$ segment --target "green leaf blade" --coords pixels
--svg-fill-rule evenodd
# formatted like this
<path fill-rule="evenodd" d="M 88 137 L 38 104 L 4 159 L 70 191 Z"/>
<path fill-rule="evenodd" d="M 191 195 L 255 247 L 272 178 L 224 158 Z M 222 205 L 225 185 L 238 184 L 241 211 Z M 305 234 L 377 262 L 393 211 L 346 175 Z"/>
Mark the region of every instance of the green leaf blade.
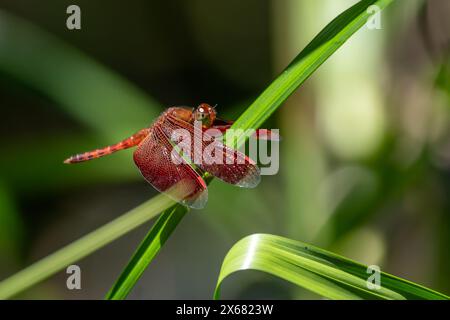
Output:
<path fill-rule="evenodd" d="M 90 254 L 146 222 L 167 208 L 173 206 L 175 202 L 163 194 L 160 194 L 103 226 L 42 259 L 4 280 L 0 281 L 0 299 L 7 299 L 36 284 L 68 266 Z"/>
<path fill-rule="evenodd" d="M 371 15 L 367 9 L 371 6 L 376 5 L 381 11 L 394 0 L 362 0 L 342 13 L 326 26 L 294 59 L 287 67 L 264 91 L 237 120 L 233 125 L 231 129 L 243 129 L 256 128 L 260 127 L 269 116 L 306 80 L 338 49 L 357 31 L 364 26 Z M 245 141 L 243 136 L 234 146 L 240 146 Z"/>
<path fill-rule="evenodd" d="M 377 5 L 381 10 L 394 0 L 362 0 L 340 15 L 327 26 L 292 62 L 281 74 L 252 104 L 233 125 L 232 129 L 255 129 L 262 125 L 265 120 L 329 57 L 354 33 L 364 25 L 369 15 L 367 8 L 372 5 Z M 25 269 L 0 283 L 0 297 L 10 297 L 55 273 L 64 267 L 91 253 L 136 227 L 157 214 L 173 206 L 173 200 L 163 205 L 158 205 L 159 211 L 151 210 L 143 215 L 139 214 L 139 224 L 133 221 L 135 215 L 127 214 L 110 223 L 51 255 Z M 138 249 L 140 253 L 149 253 L 148 257 L 154 257 L 155 247 L 149 248 L 154 245 L 150 242 L 144 244 L 142 249 Z M 135 276 L 142 272 L 143 260 L 135 258 L 134 265 L 138 268 L 135 272 L 129 269 L 134 275 L 130 275 L 130 279 L 137 280 Z M 148 203 L 162 204 L 162 195 L 149 201 Z M 245 136 L 240 136 L 235 147 L 240 146 L 245 140 Z M 170 224 L 169 228 L 173 230 L 174 226 Z M 312 275 L 304 271 L 305 279 L 307 274 Z M 146 259 L 147 264 L 151 261 Z"/>
<path fill-rule="evenodd" d="M 110 300 L 121 300 L 126 298 L 145 270 L 158 253 L 178 224 L 188 211 L 188 210 L 185 206 L 175 205 L 163 212 L 142 242 L 129 262 L 115 283 L 106 296 L 105 299 Z"/>
<path fill-rule="evenodd" d="M 449 299 L 448 296 L 411 282 L 394 276 L 384 272 L 380 272 L 380 287 L 376 289 L 369 289 L 367 280 L 371 274 L 367 272 L 367 266 L 316 247 L 297 241 L 269 234 L 254 234 L 239 241 L 230 249 L 223 262 L 214 294 L 215 299 L 220 299 L 220 288 L 223 281 L 233 273 L 246 270 L 256 270 L 271 274 L 309 290 L 329 299 L 380 299 L 393 300 L 416 299 Z"/>

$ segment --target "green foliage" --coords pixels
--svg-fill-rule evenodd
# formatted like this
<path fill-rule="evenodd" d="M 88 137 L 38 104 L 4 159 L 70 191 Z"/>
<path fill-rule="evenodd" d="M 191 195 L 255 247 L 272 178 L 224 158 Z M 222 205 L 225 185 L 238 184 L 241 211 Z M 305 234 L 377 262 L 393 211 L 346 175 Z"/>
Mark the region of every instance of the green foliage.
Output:
<path fill-rule="evenodd" d="M 10 277 L 0 282 L 0 299 L 4 299 L 9 298 L 45 279 L 73 263 L 94 252 L 109 243 L 125 234 L 146 222 L 175 203 L 165 195 L 160 194 L 116 219 L 103 226 L 68 245 Z"/>
<path fill-rule="evenodd" d="M 382 9 L 392 0 L 370 1 L 361 1 L 337 17 L 321 32 L 308 45 L 250 106 L 238 119 L 231 128 L 245 130 L 260 127 L 263 123 L 285 100 L 299 86 L 334 52 L 355 32 L 364 25 L 368 18 L 367 7 L 376 3 Z M 177 218 L 174 222 L 166 225 L 157 223 L 138 249 L 135 255 L 126 267 L 112 290 L 118 294 L 108 294 L 107 298 L 124 298 L 142 273 L 146 266 L 152 261 L 160 247 L 158 243 L 159 239 L 158 234 L 168 228 L 167 234 L 172 232 L 176 225 L 181 219 Z M 242 135 L 230 143 L 236 142 L 238 148 L 245 140 L 246 136 Z M 169 218 L 164 216 L 163 221 Z"/>
<path fill-rule="evenodd" d="M 158 253 L 175 228 L 187 212 L 189 210 L 185 207 L 180 205 L 174 205 L 174 206 L 164 211 L 141 243 L 130 261 L 114 285 L 107 294 L 106 299 L 113 300 L 118 300 L 126 298 L 129 293 L 147 267 Z"/>
<path fill-rule="evenodd" d="M 294 59 L 287 67 L 264 91 L 246 110 L 233 125 L 233 129 L 239 129 L 258 128 L 305 80 L 339 48 L 358 30 L 365 25 L 370 15 L 366 9 L 374 4 L 382 10 L 393 1 L 391 0 L 362 0 L 351 7 L 337 17 L 324 28 Z M 237 141 L 238 146 L 242 144 L 242 141 Z"/>
<path fill-rule="evenodd" d="M 8 51 L 0 51 L 0 68 L 14 76 L 46 93 L 76 118 L 108 137 L 116 136 L 115 127 L 141 127 L 137 123 L 154 115 L 147 107 L 154 107 L 151 101 L 137 89 L 131 87 L 114 74 L 99 66 L 83 55 L 26 25 L 21 28 L 6 28 L 6 34 L 15 41 Z M 366 288 L 366 266 L 317 248 L 295 241 L 271 235 L 254 235 L 244 239 L 234 246 L 225 259 L 214 296 L 219 297 L 221 283 L 228 275 L 239 270 L 253 269 L 268 272 L 329 298 L 410 299 L 448 299 L 444 295 L 385 273 L 381 277 L 382 288 L 378 291 L 371 291 Z M 163 213 L 143 241 L 107 296 L 110 299 L 122 299 L 126 297 L 146 268 L 155 257 L 188 210 L 160 194 L 122 216 L 41 260 L 0 283 L 0 298 L 9 298 L 81 259 L 159 214 Z M 250 106 L 233 125 L 234 129 L 258 128 L 305 80 L 359 29 L 364 25 L 369 16 L 366 9 L 375 4 L 382 10 L 393 0 L 362 0 L 340 15 L 324 28 Z M 26 34 L 36 34 L 36 38 L 42 38 L 49 48 L 56 45 L 59 53 L 53 57 L 53 61 L 72 61 L 65 70 L 58 70 L 48 63 L 37 67 L 36 59 L 44 59 L 38 56 L 30 66 L 21 66 L 17 52 L 26 52 L 20 36 Z M 61 79 L 61 73 L 74 75 L 74 82 L 83 84 L 74 92 L 58 86 L 57 79 Z M 41 67 L 53 71 L 46 74 L 45 78 L 37 78 Z M 104 115 L 108 116 L 103 125 L 96 126 L 97 121 Z M 238 146 L 245 141 L 242 135 L 236 142 Z M 4 19 L 11 22 L 11 16 Z M 116 95 L 120 90 L 122 95 Z"/>
<path fill-rule="evenodd" d="M 238 271 L 245 270 L 259 270 L 291 282 L 314 292 L 326 298 L 333 299 L 387 299 L 391 300 L 416 299 L 449 299 L 449 297 L 442 294 L 408 281 L 383 272 L 380 273 L 380 289 L 368 289 L 367 280 L 373 272 L 368 273 L 368 267 L 362 264 L 305 243 L 278 236 L 266 234 L 254 234 L 241 240 L 232 247 L 224 259 L 214 295 L 215 299 L 220 299 L 220 288 L 225 278 Z"/>

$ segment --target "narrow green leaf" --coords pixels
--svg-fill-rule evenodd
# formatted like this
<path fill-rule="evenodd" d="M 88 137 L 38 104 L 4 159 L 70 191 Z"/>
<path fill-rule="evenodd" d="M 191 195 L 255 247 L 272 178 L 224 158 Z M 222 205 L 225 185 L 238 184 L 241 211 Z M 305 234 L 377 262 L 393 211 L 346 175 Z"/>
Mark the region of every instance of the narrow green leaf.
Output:
<path fill-rule="evenodd" d="M 246 110 L 232 126 L 233 129 L 241 129 L 258 128 L 306 79 L 340 47 L 359 29 L 364 26 L 371 15 L 367 9 L 371 6 L 375 4 L 381 11 L 394 0 L 362 0 L 342 13 L 324 28 L 295 58 L 281 74 L 264 91 Z M 240 146 L 246 137 L 243 136 L 233 142 L 227 139 L 228 144 L 232 146 Z"/>
<path fill-rule="evenodd" d="M 115 283 L 106 296 L 105 299 L 114 300 L 125 299 L 145 270 L 157 255 L 167 239 L 177 226 L 188 211 L 188 208 L 180 204 L 177 204 L 163 212 L 158 221 L 154 224 L 152 228 L 141 243 Z M 211 182 L 213 177 L 209 174 L 205 172 L 203 178 L 208 185 Z"/>
<path fill-rule="evenodd" d="M 305 243 L 278 236 L 267 234 L 255 234 L 244 238 L 235 244 L 227 254 L 223 262 L 214 294 L 215 299 L 220 299 L 220 287 L 226 277 L 240 270 L 256 270 L 268 273 L 298 285 L 329 299 L 387 299 L 392 300 L 415 299 L 450 299 L 447 296 L 409 281 L 399 278 L 384 272 L 380 273 L 379 288 L 368 289 L 368 279 L 372 272 L 368 272 L 367 266 Z"/>
<path fill-rule="evenodd" d="M 233 129 L 256 129 L 280 106 L 295 89 L 299 86 L 333 53 L 355 32 L 364 25 L 368 17 L 367 8 L 372 5 L 377 5 L 381 10 L 393 0 L 362 0 L 340 15 L 327 26 L 291 63 L 283 72 L 254 102 L 233 125 Z M 0 297 L 9 297 L 46 278 L 66 266 L 91 253 L 141 224 L 157 214 L 169 208 L 174 202 L 169 202 L 164 205 L 160 202 L 166 197 L 158 196 L 142 206 L 157 206 L 159 211 L 154 208 L 145 213 L 141 212 L 136 208 L 142 216 L 139 224 L 131 220 L 135 217 L 131 212 L 95 231 L 83 238 L 49 256 L 0 283 Z M 240 146 L 245 140 L 245 136 L 241 135 L 234 141 L 233 146 Z M 152 252 L 144 248 L 137 252 Z M 170 224 L 172 230 L 176 226 Z M 124 228 L 119 227 L 123 224 Z M 138 269 L 135 274 L 139 273 Z"/>
<path fill-rule="evenodd" d="M 74 263 L 116 239 L 146 222 L 161 212 L 174 205 L 175 202 L 164 195 L 160 194 L 98 229 L 90 233 L 26 268 L 10 277 L 0 282 L 0 299 L 4 299 L 9 298 L 45 279 L 69 265 Z"/>
<path fill-rule="evenodd" d="M 186 207 L 180 205 L 176 205 L 163 212 L 157 221 L 141 243 L 130 261 L 106 296 L 106 299 L 113 300 L 125 299 L 145 270 L 150 263 L 159 252 L 162 247 L 171 234 L 188 210 Z"/>
<path fill-rule="evenodd" d="M 258 128 L 287 98 L 300 85 L 334 52 L 355 32 L 366 23 L 369 16 L 366 9 L 371 5 L 376 4 L 382 9 L 393 0 L 363 0 L 352 7 L 336 18 L 320 33 L 316 37 L 291 63 L 284 71 L 255 101 L 239 118 L 231 128 L 244 130 L 252 128 Z M 144 264 L 137 265 L 134 260 L 150 262 L 154 256 L 152 247 L 154 243 L 146 238 L 137 251 L 137 252 L 123 272 L 121 277 L 130 279 L 124 283 L 119 279 L 116 283 L 117 290 L 125 293 L 116 295 L 117 298 L 124 298 L 131 288 L 129 285 L 136 282 L 138 279 L 133 276 L 142 274 L 143 270 Z M 234 147 L 239 147 L 245 140 L 245 135 L 234 137 L 226 142 L 231 146 L 235 142 Z M 170 224 L 171 231 L 175 227 Z M 122 284 L 126 288 L 120 288 Z M 160 226 L 155 226 L 158 230 Z M 140 253 L 141 257 L 137 257 Z"/>

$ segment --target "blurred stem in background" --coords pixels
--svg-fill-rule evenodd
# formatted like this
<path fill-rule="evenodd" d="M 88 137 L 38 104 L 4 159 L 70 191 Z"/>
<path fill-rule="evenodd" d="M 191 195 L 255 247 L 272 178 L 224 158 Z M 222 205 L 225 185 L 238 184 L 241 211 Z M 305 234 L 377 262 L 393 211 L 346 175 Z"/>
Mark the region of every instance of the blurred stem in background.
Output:
<path fill-rule="evenodd" d="M 286 202 L 285 200 L 286 209 L 285 213 L 286 219 L 287 234 L 291 237 L 296 239 L 300 238 L 305 241 L 311 241 L 319 228 L 324 214 L 324 202 L 320 201 L 317 194 L 319 183 L 323 178 L 326 170 L 323 151 L 315 136 L 313 105 L 311 98 L 311 84 L 314 80 L 310 80 L 302 89 L 292 95 L 286 102 L 284 108 L 280 110 L 281 123 L 280 127 L 284 129 L 281 134 L 286 137 L 283 141 L 283 152 L 281 158 L 281 173 L 285 182 Z M 308 17 L 316 17 L 323 5 L 320 1 L 308 2 L 293 0 L 287 1 L 272 1 L 273 15 L 274 40 L 273 45 L 275 73 L 279 72 L 284 65 L 303 47 L 316 31 L 321 29 L 328 22 L 324 21 L 321 25 L 316 25 L 312 28 L 304 25 L 312 22 Z M 303 30 L 312 30 L 311 34 L 306 34 Z"/>
<path fill-rule="evenodd" d="M 9 189 L 7 184 L 0 180 L 0 273 L 13 270 L 16 268 L 20 258 L 19 253 L 22 248 L 23 243 L 24 229 L 23 222 L 18 210 L 17 211 L 15 200 Z"/>
<path fill-rule="evenodd" d="M 370 158 L 378 151 L 383 141 L 385 121 L 379 74 L 383 66 L 383 32 L 365 27 L 337 53 L 302 90 L 291 97 L 281 111 L 285 135 L 293 139 L 285 139 L 284 144 L 289 151 L 281 157 L 285 160 L 283 177 L 287 183 L 288 234 L 292 237 L 326 244 L 333 227 L 328 225 L 318 238 L 318 234 L 341 201 L 361 183 L 373 184 L 373 179 L 367 179 L 368 171 L 358 165 L 346 167 L 336 167 L 330 172 L 326 151 L 330 152 L 339 158 L 352 162 Z M 294 1 L 274 1 L 274 49 L 275 65 L 277 69 L 296 52 L 311 35 L 307 31 L 313 32 L 321 27 L 335 14 L 353 3 L 353 1 Z M 376 262 L 380 257 L 382 250 L 379 237 L 372 231 L 361 233 L 366 240 L 373 239 L 378 250 L 365 250 L 375 255 L 371 258 L 358 256 L 353 258 L 363 261 Z M 353 242 L 362 244 L 357 238 L 360 233 L 352 232 Z M 317 96 L 317 100 L 311 100 L 311 96 Z M 371 247 L 365 240 L 364 245 Z"/>
<path fill-rule="evenodd" d="M 361 163 L 373 158 L 381 150 L 386 134 L 386 121 L 384 93 L 381 88 L 383 71 L 386 67 L 384 58 L 387 16 L 384 12 L 379 15 L 381 29 L 370 29 L 366 26 L 339 52 L 335 55 L 323 69 L 318 72 L 314 82 L 314 88 L 316 95 L 316 126 L 321 129 L 317 132 L 331 156 L 338 163 L 319 184 L 319 201 L 327 204 L 327 216 L 332 216 L 344 198 L 351 197 L 354 203 L 364 201 L 365 193 L 359 194 L 358 190 L 376 191 L 377 177 Z M 333 241 L 331 248 L 344 255 L 351 255 L 354 259 L 370 264 L 380 264 L 384 250 L 384 243 L 380 233 L 361 224 L 345 236 L 342 243 Z M 320 18 L 311 22 L 327 20 L 328 16 L 353 2 L 348 1 L 329 1 L 313 14 Z M 328 242 L 334 237 L 325 231 L 320 234 L 321 242 Z M 333 225 L 323 225 L 327 231 L 333 232 Z M 359 215 L 364 216 L 367 212 L 361 211 Z"/>
<path fill-rule="evenodd" d="M 283 178 L 286 182 L 286 193 L 287 233 L 290 237 L 323 245 L 339 253 L 369 264 L 381 264 L 385 250 L 385 243 L 379 232 L 375 229 L 359 224 L 343 233 L 336 233 L 334 220 L 328 220 L 338 209 L 349 226 L 353 217 L 358 217 L 355 221 L 361 221 L 361 217 L 370 214 L 362 203 L 372 204 L 374 199 L 381 204 L 382 196 L 375 196 L 379 191 L 377 173 L 360 164 L 377 155 L 384 143 L 387 125 L 383 99 L 384 95 L 380 85 L 385 79 L 380 78 L 385 67 L 383 58 L 386 32 L 364 28 L 327 62 L 325 66 L 297 93 L 292 96 L 281 111 L 281 125 L 287 138 L 283 141 L 287 151 L 282 157 L 284 163 Z M 307 33 L 319 29 L 335 14 L 355 1 L 291 1 L 273 1 L 274 25 L 274 48 L 275 66 L 278 70 L 312 35 Z M 381 15 L 381 25 L 385 28 L 386 17 Z M 347 199 L 352 199 L 353 209 L 347 206 Z M 340 160 L 344 160 L 345 166 L 339 165 Z"/>

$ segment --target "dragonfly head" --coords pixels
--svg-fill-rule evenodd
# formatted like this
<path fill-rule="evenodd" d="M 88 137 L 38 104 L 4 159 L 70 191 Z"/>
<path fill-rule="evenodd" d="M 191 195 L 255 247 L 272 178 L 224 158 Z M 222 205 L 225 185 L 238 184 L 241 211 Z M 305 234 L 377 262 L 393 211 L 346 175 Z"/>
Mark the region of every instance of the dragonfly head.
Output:
<path fill-rule="evenodd" d="M 194 110 L 193 115 L 193 120 L 195 121 L 199 121 L 201 122 L 203 127 L 206 128 L 210 128 L 212 125 L 216 117 L 216 113 L 215 108 L 206 103 L 202 103 Z"/>

